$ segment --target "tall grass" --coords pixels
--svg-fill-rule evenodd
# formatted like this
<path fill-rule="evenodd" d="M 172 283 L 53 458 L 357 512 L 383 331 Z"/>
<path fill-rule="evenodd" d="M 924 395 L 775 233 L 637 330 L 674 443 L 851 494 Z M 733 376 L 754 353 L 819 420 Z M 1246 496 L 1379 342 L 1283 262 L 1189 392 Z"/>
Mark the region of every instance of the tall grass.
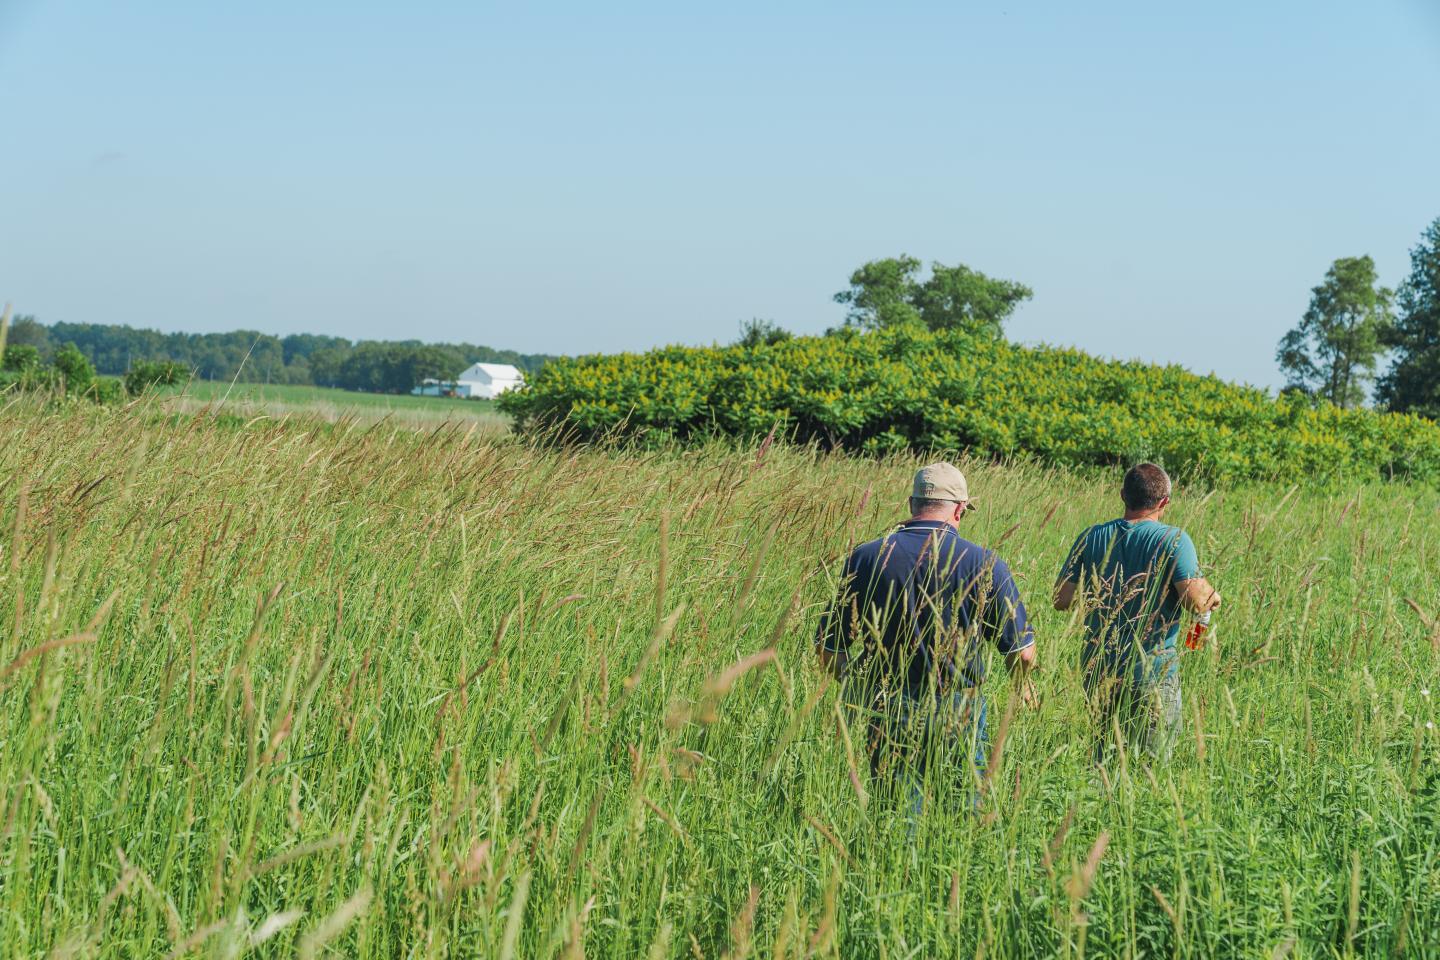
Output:
<path fill-rule="evenodd" d="M 150 404 L 57 412 L 14 400 L 0 410 L 0 940 L 9 956 L 879 956 L 1314 956 L 1440 952 L 1440 744 L 1433 730 L 1440 635 L 1440 495 L 1417 487 L 1180 489 L 1174 509 L 1228 600 L 1208 649 L 1183 659 L 1187 735 L 1172 764 L 1155 770 L 1132 756 L 1101 774 L 1088 763 L 1089 730 L 1078 673 L 1079 623 L 1044 603 L 1058 563 L 1081 526 L 1116 513 L 1115 476 L 966 462 L 982 507 L 965 535 L 1003 546 L 1039 624 L 1041 709 L 1012 711 L 1003 752 L 976 812 L 942 779 L 916 830 L 865 768 L 863 723 L 812 662 L 813 624 L 844 551 L 899 519 L 911 460 L 854 460 L 790 448 L 649 453 L 539 449 L 459 423 L 420 431 L 395 425 L 165 414 Z M 991 669 L 992 730 L 1011 704 L 999 663 Z"/>

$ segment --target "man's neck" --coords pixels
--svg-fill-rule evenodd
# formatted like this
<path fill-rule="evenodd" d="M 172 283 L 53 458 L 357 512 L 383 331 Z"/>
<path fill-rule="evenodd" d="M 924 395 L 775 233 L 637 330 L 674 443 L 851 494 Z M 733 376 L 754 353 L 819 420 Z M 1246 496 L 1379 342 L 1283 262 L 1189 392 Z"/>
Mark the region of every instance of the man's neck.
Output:
<path fill-rule="evenodd" d="M 1126 510 L 1122 518 L 1126 521 L 1131 522 L 1153 521 L 1160 522 L 1161 514 L 1159 511 L 1134 511 Z"/>
<path fill-rule="evenodd" d="M 933 523 L 942 523 L 954 529 L 958 529 L 958 525 L 951 520 L 945 517 L 920 514 L 912 516 L 906 523 L 926 522 Z"/>

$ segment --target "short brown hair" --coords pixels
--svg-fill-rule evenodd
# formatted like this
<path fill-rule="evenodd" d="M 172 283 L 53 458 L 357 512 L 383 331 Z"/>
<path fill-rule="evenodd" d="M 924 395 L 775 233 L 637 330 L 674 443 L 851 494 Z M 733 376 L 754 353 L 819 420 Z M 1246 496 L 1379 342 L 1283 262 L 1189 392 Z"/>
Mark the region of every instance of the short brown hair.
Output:
<path fill-rule="evenodd" d="M 1171 482 L 1167 473 L 1158 465 L 1146 462 L 1132 467 L 1125 475 L 1122 487 L 1122 499 L 1126 507 L 1131 510 L 1148 510 L 1157 506 L 1171 494 Z"/>

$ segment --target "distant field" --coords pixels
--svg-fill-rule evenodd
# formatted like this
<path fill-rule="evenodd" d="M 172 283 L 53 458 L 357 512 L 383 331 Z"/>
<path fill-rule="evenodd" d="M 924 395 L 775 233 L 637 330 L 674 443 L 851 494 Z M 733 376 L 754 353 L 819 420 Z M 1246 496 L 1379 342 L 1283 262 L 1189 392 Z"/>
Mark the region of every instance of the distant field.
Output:
<path fill-rule="evenodd" d="M 333 420 L 346 415 L 372 420 L 388 416 L 401 422 L 438 423 L 448 420 L 473 419 L 497 430 L 508 430 L 508 420 L 491 401 L 363 393 L 325 387 L 196 381 L 174 392 L 181 409 L 192 409 L 204 404 L 223 403 L 225 407 L 268 414 L 303 413 Z"/>

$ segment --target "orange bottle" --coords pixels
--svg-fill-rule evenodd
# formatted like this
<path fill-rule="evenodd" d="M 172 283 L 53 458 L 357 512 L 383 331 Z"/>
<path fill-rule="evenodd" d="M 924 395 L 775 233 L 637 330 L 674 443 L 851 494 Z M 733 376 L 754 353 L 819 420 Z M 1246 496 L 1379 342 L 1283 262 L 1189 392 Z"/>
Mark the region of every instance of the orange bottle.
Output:
<path fill-rule="evenodd" d="M 1210 610 L 1198 616 L 1187 635 L 1185 643 L 1187 649 L 1194 650 L 1200 649 L 1203 644 L 1203 639 L 1209 625 L 1211 616 Z"/>

